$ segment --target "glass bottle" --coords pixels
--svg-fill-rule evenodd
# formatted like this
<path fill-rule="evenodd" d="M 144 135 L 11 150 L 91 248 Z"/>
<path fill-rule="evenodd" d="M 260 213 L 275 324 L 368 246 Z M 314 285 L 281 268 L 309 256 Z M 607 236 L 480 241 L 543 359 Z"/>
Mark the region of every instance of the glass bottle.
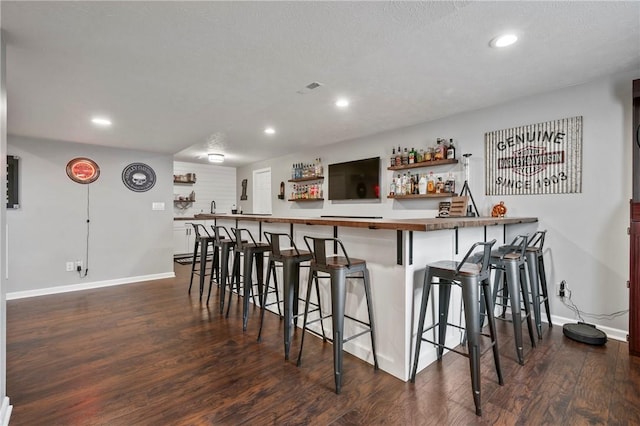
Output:
<path fill-rule="evenodd" d="M 435 193 L 435 182 L 433 172 L 429 172 L 429 176 L 427 182 L 427 193 L 431 194 L 434 193 Z"/>
<path fill-rule="evenodd" d="M 395 162 L 395 166 L 401 166 L 402 164 L 402 159 L 401 148 L 399 145 L 398 148 L 396 152 Z"/>
<path fill-rule="evenodd" d="M 422 174 L 419 181 L 419 194 L 423 195 L 427 193 L 427 180 L 425 175 L 423 174 Z"/>
<path fill-rule="evenodd" d="M 390 189 L 389 194 L 391 196 L 395 196 L 396 188 L 396 181 L 394 177 L 390 185 Z"/>
<path fill-rule="evenodd" d="M 452 139 L 450 139 L 448 148 L 447 149 L 446 159 L 455 159 L 455 147 Z"/>

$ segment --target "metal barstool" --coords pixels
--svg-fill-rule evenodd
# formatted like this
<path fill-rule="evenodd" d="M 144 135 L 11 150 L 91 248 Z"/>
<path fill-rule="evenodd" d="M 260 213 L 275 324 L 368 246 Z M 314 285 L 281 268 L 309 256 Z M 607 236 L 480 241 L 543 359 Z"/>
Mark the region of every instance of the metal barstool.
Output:
<path fill-rule="evenodd" d="M 222 315 L 224 308 L 224 303 L 226 287 L 229 282 L 229 259 L 235 245 L 235 241 L 231 236 L 226 227 L 222 226 L 217 226 L 211 225 L 214 239 L 214 248 L 219 251 L 220 261 L 220 268 L 217 281 L 220 288 L 220 300 L 219 304 L 220 308 L 220 312 Z M 208 297 L 207 298 L 207 305 L 209 302 L 213 279 L 213 273 L 210 277 Z"/>
<path fill-rule="evenodd" d="M 333 339 L 324 338 L 333 342 L 334 356 L 334 376 L 336 393 L 340 394 L 342 381 L 343 353 L 343 343 L 370 332 L 372 352 L 374 363 L 374 369 L 378 370 L 378 364 L 375 346 L 375 332 L 369 275 L 365 260 L 349 257 L 341 241 L 336 238 L 319 238 L 304 236 L 305 243 L 313 256 L 310 267 L 303 323 L 303 331 L 297 363 L 300 367 L 305 334 L 308 324 L 326 319 L 331 315 Z M 313 281 L 318 285 L 318 272 L 327 273 L 330 280 L 332 313 L 323 317 L 320 311 L 320 318 L 311 322 L 307 321 L 308 317 L 311 288 Z M 346 278 L 358 278 L 363 279 L 369 323 L 345 314 L 346 284 Z M 344 323 L 345 317 L 367 328 L 366 329 L 348 338 L 344 338 Z M 343 256 L 326 257 L 326 246 L 328 242 L 333 243 L 340 247 Z M 361 274 L 361 276 L 351 276 L 354 274 Z"/>
<path fill-rule="evenodd" d="M 200 299 L 202 299 L 204 288 L 204 281 L 207 274 L 207 267 L 206 269 L 209 244 L 213 249 L 212 267 L 210 272 L 212 275 L 218 260 L 217 251 L 214 247 L 214 237 L 209 233 L 204 225 L 200 224 L 192 223 L 196 235 L 195 238 L 192 264 L 189 289 L 188 292 L 190 295 L 194 275 L 199 275 L 200 295 Z M 200 261 L 199 271 L 196 271 L 196 263 Z"/>
<path fill-rule="evenodd" d="M 521 235 L 516 237 L 512 243 L 491 252 L 490 263 L 491 267 L 495 272 L 493 291 L 493 300 L 494 306 L 503 306 L 503 311 L 501 318 L 505 316 L 506 306 L 510 307 L 514 331 L 514 338 L 518 362 L 524 366 L 522 327 L 522 321 L 526 321 L 532 347 L 536 347 L 536 341 L 530 308 L 529 291 L 524 267 L 526 258 L 525 254 L 528 241 L 528 235 Z M 525 311 L 524 319 L 521 312 L 522 307 Z M 499 295 L 502 302 L 497 301 Z"/>
<path fill-rule="evenodd" d="M 525 254 L 529 273 L 531 296 L 531 300 L 538 337 L 542 339 L 542 317 L 540 305 L 544 304 L 549 327 L 551 328 L 552 324 L 550 312 L 549 299 L 543 253 L 543 247 L 547 230 L 535 232 L 530 239 Z"/>
<path fill-rule="evenodd" d="M 263 292 L 262 309 L 258 341 L 260 341 L 264 318 L 264 311 L 267 306 L 274 304 L 278 304 L 278 311 L 281 316 L 277 286 L 276 262 L 283 266 L 284 312 L 284 341 L 285 359 L 289 360 L 289 355 L 292 335 L 298 314 L 299 273 L 301 264 L 311 260 L 313 256 L 309 251 L 299 250 L 289 234 L 264 232 L 265 237 L 271 248 L 268 265 L 266 283 L 266 287 Z M 271 275 L 274 279 L 274 292 L 276 296 L 276 302 L 267 303 L 267 297 L 270 292 L 269 286 Z M 317 284 L 316 285 L 316 294 L 318 303 L 314 305 L 314 310 L 319 310 L 320 296 Z M 286 240 L 291 248 L 281 249 L 281 240 Z"/>
<path fill-rule="evenodd" d="M 469 250 L 460 262 L 452 261 L 443 261 L 427 264 L 425 273 L 413 364 L 410 377 L 410 382 L 415 382 L 420 352 L 421 342 L 425 341 L 437 345 L 437 359 L 441 360 L 445 348 L 453 352 L 463 355 L 469 359 L 473 397 L 477 415 L 481 415 L 480 336 L 487 336 L 481 332 L 481 326 L 479 302 L 481 292 L 488 319 L 493 356 L 499 384 L 503 384 L 492 305 L 490 298 L 490 281 L 489 260 L 492 248 L 496 241 L 495 239 L 489 242 L 477 242 Z M 465 316 L 465 328 L 455 324 L 448 323 L 448 317 L 451 289 L 453 284 L 461 287 L 463 304 Z M 446 329 L 447 325 L 466 330 L 467 353 L 445 346 L 446 336 Z M 438 322 L 425 329 L 424 325 L 430 292 L 432 285 L 439 285 Z M 479 245 L 483 247 L 482 255 L 476 258 L 480 263 L 466 262 Z M 422 334 L 438 327 L 438 338 L 436 342 L 435 330 L 433 340 L 426 339 Z M 433 282 L 433 278 L 439 278 L 439 282 Z"/>
<path fill-rule="evenodd" d="M 239 286 L 240 257 L 242 254 L 243 258 L 243 331 L 246 331 L 248 320 L 249 296 L 252 292 L 253 283 L 252 281 L 253 263 L 255 262 L 256 266 L 257 286 L 260 300 L 263 289 L 263 275 L 264 253 L 271 251 L 269 243 L 256 242 L 249 230 L 245 228 L 232 228 L 235 238 L 233 270 L 234 279 L 232 283 L 236 282 Z M 228 318 L 232 292 L 230 291 L 226 315 Z M 242 239 L 247 235 L 248 239 Z"/>

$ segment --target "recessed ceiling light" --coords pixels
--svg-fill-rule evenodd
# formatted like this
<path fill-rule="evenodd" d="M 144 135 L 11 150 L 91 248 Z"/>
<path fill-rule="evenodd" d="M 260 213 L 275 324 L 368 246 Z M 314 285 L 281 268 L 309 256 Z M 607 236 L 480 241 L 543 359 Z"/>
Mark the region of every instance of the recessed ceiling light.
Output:
<path fill-rule="evenodd" d="M 514 34 L 504 34 L 499 36 L 498 36 L 491 40 L 490 42 L 490 46 L 493 47 L 505 47 L 514 44 L 518 39 L 518 37 Z"/>
<path fill-rule="evenodd" d="M 341 108 L 345 108 L 349 106 L 349 100 L 344 98 L 339 98 L 335 103 L 336 106 Z"/>
<path fill-rule="evenodd" d="M 222 154 L 218 154 L 210 153 L 212 154 L 208 154 L 208 161 L 214 163 L 220 163 L 224 162 L 224 155 Z"/>
<path fill-rule="evenodd" d="M 275 134 L 275 129 L 271 127 L 267 127 L 266 129 L 265 127 L 264 133 L 269 134 Z"/>
<path fill-rule="evenodd" d="M 98 126 L 105 127 L 111 126 L 112 124 L 111 120 L 107 119 L 109 118 L 99 117 L 93 117 L 91 120 L 92 123 Z"/>

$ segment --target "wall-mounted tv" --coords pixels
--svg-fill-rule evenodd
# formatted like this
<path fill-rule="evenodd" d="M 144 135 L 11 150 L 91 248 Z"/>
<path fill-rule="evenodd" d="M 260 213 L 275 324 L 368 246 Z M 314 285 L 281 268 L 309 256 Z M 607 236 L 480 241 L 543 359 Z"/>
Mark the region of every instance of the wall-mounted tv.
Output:
<path fill-rule="evenodd" d="M 328 186 L 329 190 L 328 199 L 333 200 L 380 199 L 380 157 L 372 158 L 354 161 L 332 164 L 328 165 Z"/>

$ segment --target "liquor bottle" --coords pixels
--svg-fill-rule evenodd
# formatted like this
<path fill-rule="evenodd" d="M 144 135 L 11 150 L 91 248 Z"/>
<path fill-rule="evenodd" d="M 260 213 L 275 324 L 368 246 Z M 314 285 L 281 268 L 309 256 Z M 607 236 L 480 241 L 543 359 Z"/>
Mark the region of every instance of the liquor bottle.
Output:
<path fill-rule="evenodd" d="M 449 159 L 455 159 L 455 149 L 452 138 L 450 140 L 449 145 L 447 151 L 446 158 Z"/>
<path fill-rule="evenodd" d="M 394 196 L 395 195 L 396 187 L 396 182 L 394 177 L 390 185 L 390 189 L 389 194 L 390 196 Z"/>
<path fill-rule="evenodd" d="M 456 186 L 455 179 L 452 173 L 450 172 L 448 176 L 447 181 L 449 185 L 449 192 L 454 193 L 455 193 L 455 188 Z"/>
<path fill-rule="evenodd" d="M 429 175 L 427 182 L 427 193 L 431 194 L 434 193 L 435 193 L 435 182 L 433 174 L 433 172 L 430 172 Z"/>
<path fill-rule="evenodd" d="M 444 183 L 442 179 L 443 178 L 439 176 L 438 178 L 437 176 L 436 187 L 436 193 L 443 193 L 444 191 Z"/>
<path fill-rule="evenodd" d="M 401 153 L 401 149 L 399 145 L 398 148 L 396 152 L 395 162 L 395 166 L 401 166 L 402 162 Z"/>
<path fill-rule="evenodd" d="M 424 161 L 424 154 L 423 149 L 421 149 L 417 152 L 416 153 L 416 160 L 415 158 L 416 163 L 419 163 Z"/>
<path fill-rule="evenodd" d="M 402 155 L 402 165 L 406 165 L 408 164 L 409 156 L 407 148 L 405 147 L 403 152 Z"/>
<path fill-rule="evenodd" d="M 427 180 L 425 175 L 423 174 L 422 174 L 419 181 L 419 194 L 423 195 L 427 193 Z"/>
<path fill-rule="evenodd" d="M 392 154 L 390 158 L 390 166 L 393 167 L 395 166 L 396 157 L 395 152 L 395 147 L 393 147 L 392 150 Z"/>
<path fill-rule="evenodd" d="M 408 159 L 408 164 L 414 164 L 415 162 L 415 151 L 413 146 L 409 152 Z"/>

